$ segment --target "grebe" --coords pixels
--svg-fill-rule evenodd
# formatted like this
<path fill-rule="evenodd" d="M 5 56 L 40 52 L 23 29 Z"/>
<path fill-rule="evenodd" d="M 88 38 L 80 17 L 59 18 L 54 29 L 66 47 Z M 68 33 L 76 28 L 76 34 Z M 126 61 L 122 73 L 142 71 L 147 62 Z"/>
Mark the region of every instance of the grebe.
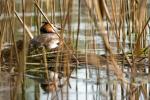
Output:
<path fill-rule="evenodd" d="M 60 44 L 60 38 L 56 32 L 59 32 L 57 31 L 61 29 L 56 27 L 52 24 L 51 25 L 47 22 L 43 22 L 43 24 L 40 29 L 40 33 L 42 33 L 40 35 L 33 38 L 30 43 L 30 47 L 37 48 L 41 46 L 46 46 L 44 47 L 51 50 L 52 49 L 53 49 L 57 48 Z"/>

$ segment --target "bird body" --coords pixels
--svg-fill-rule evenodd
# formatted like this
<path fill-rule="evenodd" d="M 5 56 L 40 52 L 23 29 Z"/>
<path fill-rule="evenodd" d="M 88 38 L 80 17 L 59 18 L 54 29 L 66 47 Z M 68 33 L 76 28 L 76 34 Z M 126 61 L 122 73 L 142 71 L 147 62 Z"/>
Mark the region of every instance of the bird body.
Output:
<path fill-rule="evenodd" d="M 42 22 L 45 23 L 41 26 L 40 31 L 41 34 L 33 38 L 30 42 L 30 48 L 37 48 L 43 46 L 47 47 L 45 48 L 52 50 L 50 49 L 54 49 L 57 48 L 60 44 L 60 39 L 58 35 L 59 34 L 55 32 L 60 29 L 58 28 L 57 28 L 52 24 L 47 23 L 49 22 Z"/>
<path fill-rule="evenodd" d="M 58 47 L 59 45 L 60 40 L 56 33 L 49 33 L 47 34 L 42 34 L 38 36 L 37 36 L 30 41 L 32 42 L 30 42 L 33 47 L 45 46 L 46 48 L 53 49 Z"/>

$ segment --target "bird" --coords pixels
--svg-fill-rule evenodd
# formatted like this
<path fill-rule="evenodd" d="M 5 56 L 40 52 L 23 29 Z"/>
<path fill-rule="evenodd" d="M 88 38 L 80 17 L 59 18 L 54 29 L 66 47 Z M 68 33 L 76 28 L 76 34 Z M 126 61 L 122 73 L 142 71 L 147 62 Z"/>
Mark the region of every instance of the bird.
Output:
<path fill-rule="evenodd" d="M 58 48 L 60 46 L 61 42 L 60 35 L 59 37 L 58 31 L 62 30 L 60 29 L 62 28 L 57 27 L 53 24 L 51 24 L 48 22 L 42 22 L 43 24 L 40 29 L 40 35 L 37 36 L 32 39 L 31 39 L 29 48 L 37 48 L 43 46 L 48 49 L 50 50 Z"/>
<path fill-rule="evenodd" d="M 16 57 L 17 54 L 16 53 L 20 54 L 23 49 L 23 40 L 18 40 L 13 43 L 7 43 L 7 42 L 3 44 L 1 51 L 1 60 L 0 58 L 1 62 L 2 67 L 3 65 L 7 65 L 10 64 L 15 65 L 17 61 L 17 55 Z M 16 48 L 15 46 L 16 43 Z"/>

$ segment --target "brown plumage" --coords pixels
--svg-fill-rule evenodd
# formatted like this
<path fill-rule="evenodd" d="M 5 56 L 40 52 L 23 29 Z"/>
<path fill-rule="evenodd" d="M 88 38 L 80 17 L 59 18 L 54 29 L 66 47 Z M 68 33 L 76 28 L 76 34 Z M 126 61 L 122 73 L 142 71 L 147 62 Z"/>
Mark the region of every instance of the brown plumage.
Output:
<path fill-rule="evenodd" d="M 53 26 L 50 26 L 54 24 L 52 24 L 50 25 L 48 22 L 42 22 L 43 24 L 41 28 L 40 29 L 41 34 L 51 33 L 55 33 L 55 30 L 51 27 Z"/>

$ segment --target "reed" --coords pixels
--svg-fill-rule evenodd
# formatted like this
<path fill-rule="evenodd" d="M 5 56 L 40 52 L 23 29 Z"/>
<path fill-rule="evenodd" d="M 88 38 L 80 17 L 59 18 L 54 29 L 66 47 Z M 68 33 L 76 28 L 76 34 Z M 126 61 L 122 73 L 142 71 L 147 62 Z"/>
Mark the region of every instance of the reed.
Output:
<path fill-rule="evenodd" d="M 39 84 L 47 86 L 45 90 L 53 94 L 51 99 L 70 100 L 70 91 L 72 86 L 75 90 L 75 98 L 80 100 L 80 82 L 81 80 L 85 82 L 85 99 L 88 100 L 89 92 L 93 91 L 92 99 L 98 99 L 102 98 L 107 99 L 119 99 L 118 95 L 121 95 L 120 99 L 140 99 L 142 94 L 144 99 L 149 99 L 150 89 L 149 91 L 148 75 L 150 71 L 150 46 L 148 38 L 150 25 L 149 27 L 150 18 L 148 15 L 147 10 L 148 0 L 131 0 L 133 1 L 125 0 L 74 0 L 20 0 L 2 0 L 0 3 L 0 73 L 4 72 L 8 72 L 13 80 L 10 85 L 13 89 L 10 92 L 10 100 L 27 100 L 27 90 L 26 86 L 31 85 L 27 82 L 29 78 L 35 81 L 34 99 L 40 100 L 39 93 L 40 91 Z M 47 21 L 54 28 L 51 24 L 60 25 L 62 29 L 58 35 L 62 42 L 62 47 L 59 47 L 57 51 L 46 50 L 43 46 L 43 50 L 36 50 L 29 54 L 28 47 L 31 39 L 40 34 L 41 21 Z M 22 50 L 18 49 L 18 40 L 22 39 Z M 74 86 L 70 85 L 75 78 Z M 58 75 L 60 79 L 55 79 Z M 51 77 L 52 71 L 55 72 Z M 58 83 L 64 83 L 59 86 Z M 84 70 L 81 74 L 80 70 Z M 91 86 L 91 91 L 88 87 Z M 93 78 L 93 72 L 95 76 Z M 80 74 L 84 76 L 82 78 Z"/>

